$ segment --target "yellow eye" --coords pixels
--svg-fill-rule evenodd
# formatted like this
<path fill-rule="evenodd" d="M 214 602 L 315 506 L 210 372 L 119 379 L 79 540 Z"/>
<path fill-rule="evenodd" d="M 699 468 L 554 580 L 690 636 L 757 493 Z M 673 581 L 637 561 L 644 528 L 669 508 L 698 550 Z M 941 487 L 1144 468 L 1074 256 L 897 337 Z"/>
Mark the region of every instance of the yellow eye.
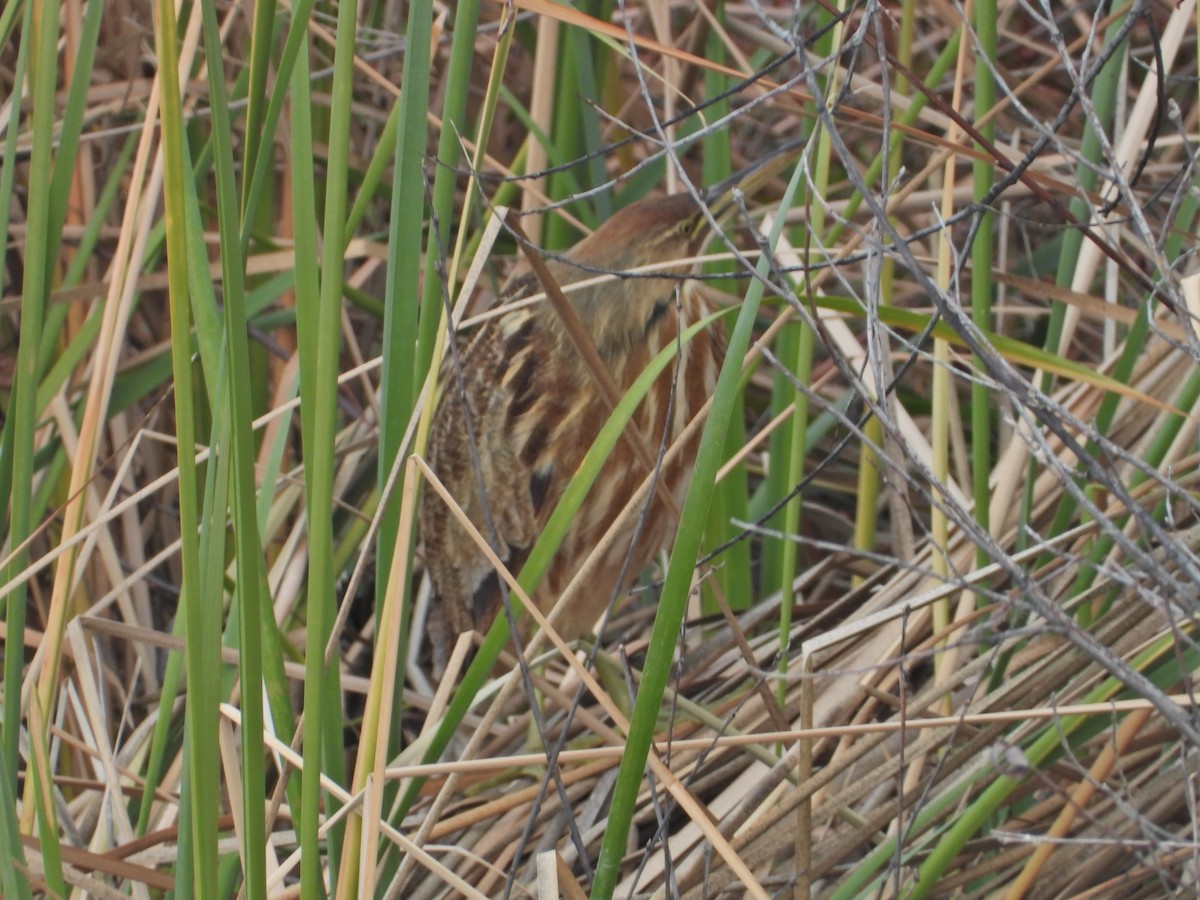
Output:
<path fill-rule="evenodd" d="M 680 236 L 687 237 L 692 233 L 694 226 L 694 221 L 691 219 L 685 219 L 676 227 Z"/>

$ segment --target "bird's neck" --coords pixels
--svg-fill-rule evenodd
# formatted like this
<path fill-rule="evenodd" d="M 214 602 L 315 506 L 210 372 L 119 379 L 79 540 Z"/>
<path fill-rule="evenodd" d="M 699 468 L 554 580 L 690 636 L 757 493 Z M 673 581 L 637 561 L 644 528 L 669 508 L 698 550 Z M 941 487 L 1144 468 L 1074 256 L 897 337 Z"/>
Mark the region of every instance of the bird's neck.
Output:
<path fill-rule="evenodd" d="M 578 292 L 572 296 L 571 302 L 584 328 L 595 344 L 602 357 L 611 364 L 627 355 L 632 347 L 649 345 L 660 346 L 659 335 L 666 326 L 674 333 L 676 294 L 688 295 L 691 283 L 665 280 L 630 279 L 622 282 L 611 282 Z"/>

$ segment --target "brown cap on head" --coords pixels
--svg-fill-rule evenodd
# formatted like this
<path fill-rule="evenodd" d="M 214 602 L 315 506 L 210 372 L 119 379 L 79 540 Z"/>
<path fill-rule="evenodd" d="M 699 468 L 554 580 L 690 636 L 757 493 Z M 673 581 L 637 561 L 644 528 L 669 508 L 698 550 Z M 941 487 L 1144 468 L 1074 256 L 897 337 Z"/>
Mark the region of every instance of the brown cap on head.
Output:
<path fill-rule="evenodd" d="M 586 265 L 618 271 L 628 270 L 689 255 L 688 250 L 698 249 L 697 236 L 707 232 L 707 223 L 695 199 L 689 194 L 684 193 L 642 199 L 616 212 L 598 229 L 574 247 L 568 257 Z"/>

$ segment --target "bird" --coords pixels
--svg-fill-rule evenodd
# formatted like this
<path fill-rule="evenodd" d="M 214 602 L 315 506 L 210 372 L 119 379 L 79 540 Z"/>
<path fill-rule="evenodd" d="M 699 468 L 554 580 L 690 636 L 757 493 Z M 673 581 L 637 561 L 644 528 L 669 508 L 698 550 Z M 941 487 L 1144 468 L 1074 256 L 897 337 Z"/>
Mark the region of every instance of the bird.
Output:
<path fill-rule="evenodd" d="M 504 313 L 479 327 L 458 355 L 458 373 L 449 358 L 442 374 L 443 390 L 432 419 L 426 456 L 429 467 L 510 570 L 517 573 L 562 494 L 610 414 L 610 405 L 558 310 L 543 301 Z M 695 258 L 712 233 L 704 205 L 709 193 L 652 196 L 625 206 L 564 254 L 544 261 L 550 277 L 563 291 L 619 394 L 624 394 L 660 350 L 676 344 L 681 331 L 714 311 L 695 280 Z M 617 442 L 531 599 L 546 614 L 646 476 L 660 445 L 670 447 L 714 391 L 725 353 L 726 337 L 721 322 L 713 322 L 681 346 L 676 364 L 667 366 L 644 397 L 627 427 L 633 438 Z M 473 629 L 485 633 L 498 613 L 507 589 L 497 573 L 439 496 L 426 489 L 420 502 L 419 521 L 424 560 L 434 589 L 427 627 L 436 671 L 442 671 L 457 635 Z M 691 475 L 698 429 L 690 444 L 663 466 L 658 478 L 670 500 L 654 497 L 639 530 L 631 520 L 559 624 L 559 634 L 569 641 L 589 633 L 617 592 L 626 590 L 668 540 Z M 536 274 L 517 269 L 502 291 L 506 302 L 527 298 L 543 290 Z M 660 263 L 668 265 L 652 277 L 628 275 L 633 270 Z M 597 273 L 613 273 L 613 278 L 595 281 Z"/>

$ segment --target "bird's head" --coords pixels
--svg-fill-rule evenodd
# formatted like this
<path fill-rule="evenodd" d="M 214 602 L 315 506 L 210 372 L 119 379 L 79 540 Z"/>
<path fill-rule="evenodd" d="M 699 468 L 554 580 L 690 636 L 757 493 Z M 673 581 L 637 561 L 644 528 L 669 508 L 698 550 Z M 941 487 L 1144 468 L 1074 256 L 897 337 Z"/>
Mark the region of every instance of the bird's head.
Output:
<path fill-rule="evenodd" d="M 614 213 L 603 225 L 573 248 L 567 256 L 586 267 L 624 273 L 648 267 L 664 267 L 655 270 L 661 277 L 657 279 L 638 279 L 645 281 L 662 281 L 694 272 L 695 264 L 689 260 L 700 251 L 709 234 L 709 223 L 696 200 L 689 192 L 666 196 L 645 198 L 629 205 Z M 678 260 L 680 265 L 667 265 Z"/>
<path fill-rule="evenodd" d="M 698 269 L 695 259 L 712 233 L 708 218 L 691 193 L 642 199 L 616 212 L 602 226 L 570 250 L 556 272 L 566 284 L 599 279 L 596 283 L 570 293 L 572 302 L 602 353 L 608 348 L 616 350 L 645 334 L 649 324 L 659 319 L 684 279 Z"/>
<path fill-rule="evenodd" d="M 690 192 L 647 198 L 630 204 L 612 215 L 604 224 L 570 250 L 551 270 L 563 287 L 586 281 L 595 282 L 569 293 L 576 311 L 601 352 L 618 352 L 645 337 L 651 327 L 662 320 L 663 313 L 678 289 L 686 289 L 685 280 L 697 270 L 696 259 L 713 233 L 712 222 L 719 222 L 733 206 L 735 192 L 752 193 L 788 165 L 804 145 L 798 138 L 696 195 Z"/>

